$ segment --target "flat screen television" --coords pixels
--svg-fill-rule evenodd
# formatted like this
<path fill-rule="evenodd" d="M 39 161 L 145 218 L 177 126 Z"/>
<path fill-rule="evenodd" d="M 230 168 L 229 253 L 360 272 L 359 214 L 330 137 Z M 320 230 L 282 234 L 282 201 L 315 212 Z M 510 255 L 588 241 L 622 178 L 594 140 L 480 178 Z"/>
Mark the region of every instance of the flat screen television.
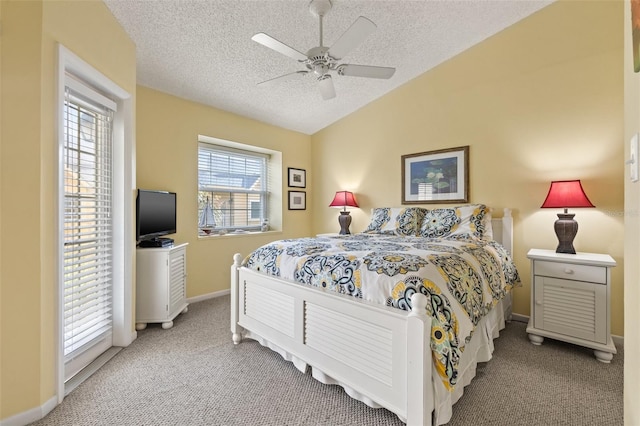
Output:
<path fill-rule="evenodd" d="M 173 243 L 173 239 L 159 238 L 165 235 L 176 233 L 176 193 L 164 191 L 158 191 L 138 189 L 136 204 L 136 237 L 141 246 L 160 246 Z"/>

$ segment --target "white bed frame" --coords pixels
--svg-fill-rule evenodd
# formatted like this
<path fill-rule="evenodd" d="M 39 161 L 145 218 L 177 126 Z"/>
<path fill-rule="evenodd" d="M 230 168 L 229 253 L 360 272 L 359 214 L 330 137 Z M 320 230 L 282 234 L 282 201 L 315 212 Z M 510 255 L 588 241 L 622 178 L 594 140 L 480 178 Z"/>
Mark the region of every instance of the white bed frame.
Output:
<path fill-rule="evenodd" d="M 313 377 L 324 383 L 339 384 L 351 396 L 373 407 L 383 407 L 396 414 L 409 425 L 431 425 L 434 402 L 432 379 L 432 359 L 429 340 L 431 319 L 425 314 L 427 298 L 419 292 L 411 297 L 413 309 L 409 312 L 368 302 L 314 287 L 292 283 L 279 278 L 261 274 L 240 266 L 242 258 L 240 254 L 235 254 L 231 272 L 231 331 L 234 344 L 240 343 L 243 337 L 254 339 L 276 351 L 303 371 L 311 365 Z M 504 209 L 503 218 L 492 219 L 493 237 L 513 254 L 513 221 L 510 209 Z M 358 324 L 358 332 L 344 324 Z"/>

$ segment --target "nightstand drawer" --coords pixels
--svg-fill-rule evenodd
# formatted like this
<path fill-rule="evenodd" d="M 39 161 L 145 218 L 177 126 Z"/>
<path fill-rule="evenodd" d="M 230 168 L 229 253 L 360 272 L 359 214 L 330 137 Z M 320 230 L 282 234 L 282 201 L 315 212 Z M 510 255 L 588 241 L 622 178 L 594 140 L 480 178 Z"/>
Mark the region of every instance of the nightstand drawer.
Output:
<path fill-rule="evenodd" d="M 535 260 L 534 265 L 534 274 L 537 275 L 579 281 L 583 281 L 602 284 L 607 284 L 607 268 L 603 267 L 565 263 L 561 263 Z"/>

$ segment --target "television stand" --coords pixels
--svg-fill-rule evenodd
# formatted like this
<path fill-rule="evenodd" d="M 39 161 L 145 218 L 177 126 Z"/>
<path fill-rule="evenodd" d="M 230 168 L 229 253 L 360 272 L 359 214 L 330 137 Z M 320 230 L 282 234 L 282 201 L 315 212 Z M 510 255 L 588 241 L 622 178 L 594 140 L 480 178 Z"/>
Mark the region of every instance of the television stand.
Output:
<path fill-rule="evenodd" d="M 154 239 L 139 241 L 141 242 L 137 245 L 141 248 L 164 248 L 173 246 L 174 240 L 170 238 L 154 238 Z"/>
<path fill-rule="evenodd" d="M 136 253 L 136 311 L 135 326 L 136 330 L 142 330 L 146 328 L 148 323 L 161 323 L 164 330 L 172 327 L 174 319 L 180 314 L 188 312 L 188 304 L 186 298 L 187 261 L 186 256 L 187 242 L 167 248 L 137 248 Z"/>

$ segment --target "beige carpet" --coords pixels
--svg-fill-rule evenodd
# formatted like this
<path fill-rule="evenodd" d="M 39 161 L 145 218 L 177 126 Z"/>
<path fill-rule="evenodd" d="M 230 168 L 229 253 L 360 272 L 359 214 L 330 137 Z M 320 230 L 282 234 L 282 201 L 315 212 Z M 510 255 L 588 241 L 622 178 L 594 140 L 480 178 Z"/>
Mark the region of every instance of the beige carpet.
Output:
<path fill-rule="evenodd" d="M 178 317 L 173 328 L 167 331 L 154 324 L 138 333 L 138 339 L 68 396 L 64 402 L 36 425 L 402 425 L 397 417 L 384 409 L 372 409 L 352 399 L 340 387 L 324 385 L 301 373 L 275 353 L 250 340 L 233 346 L 229 329 L 229 296 L 191 304 L 188 313 Z M 591 350 L 547 339 L 539 348 L 529 343 L 523 323 L 511 322 L 495 342 L 494 359 L 478 368 L 478 375 L 455 406 L 451 425 L 623 425 L 623 354 L 620 349 L 610 365 L 601 363 L 594 358 Z"/>

